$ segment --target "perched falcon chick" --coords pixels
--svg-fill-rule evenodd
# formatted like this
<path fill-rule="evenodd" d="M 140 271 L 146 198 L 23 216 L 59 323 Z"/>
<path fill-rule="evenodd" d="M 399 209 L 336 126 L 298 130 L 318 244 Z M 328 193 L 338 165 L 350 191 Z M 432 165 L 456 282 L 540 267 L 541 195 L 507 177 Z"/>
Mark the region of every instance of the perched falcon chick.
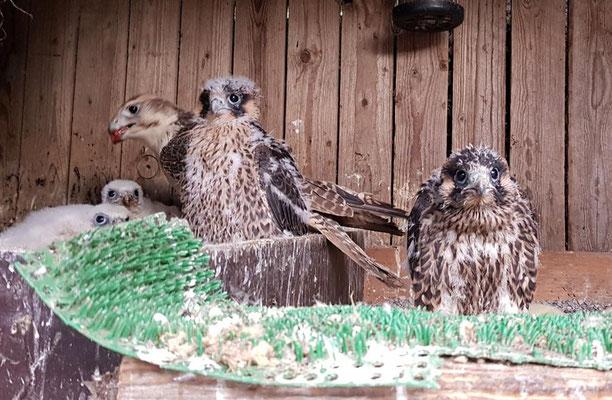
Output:
<path fill-rule="evenodd" d="M 0 248 L 4 250 L 30 250 L 49 245 L 56 241 L 66 240 L 93 228 L 102 227 L 128 221 L 131 215 L 128 209 L 122 206 L 110 204 L 91 205 L 79 204 L 47 208 L 37 211 L 31 212 L 24 220 L 0 234 Z"/>
<path fill-rule="evenodd" d="M 128 209 L 135 218 L 139 218 L 160 212 L 164 212 L 170 217 L 180 217 L 181 214 L 177 207 L 169 206 L 157 201 L 153 201 L 144 195 L 142 187 L 136 182 L 129 180 L 123 180 L 119 179 L 110 182 L 104 186 L 101 193 L 102 203 L 117 204 L 122 205 Z"/>
<path fill-rule="evenodd" d="M 179 108 L 175 104 L 150 94 L 141 94 L 129 100 L 121 106 L 117 113 L 111 120 L 108 129 L 112 143 L 119 143 L 126 140 L 135 140 L 141 142 L 158 156 L 162 149 L 173 136 L 190 129 L 197 124 L 207 123 L 190 112 Z M 169 179 L 171 183 L 176 183 Z"/>
<path fill-rule="evenodd" d="M 259 92 L 252 81 L 242 77 L 227 77 L 208 80 L 199 98 L 203 106 L 201 117 L 207 118 L 208 124 L 197 125 L 183 134 L 175 135 L 160 152 L 161 167 L 179 182 L 184 215 L 196 235 L 211 243 L 222 243 L 276 237 L 284 235 L 302 235 L 311 230 L 319 231 L 331 242 L 362 267 L 391 286 L 400 286 L 399 279 L 367 255 L 344 231 L 339 223 L 398 234 L 402 233 L 390 220 L 391 216 L 407 217 L 407 213 L 386 203 L 375 201 L 371 195 L 352 191 L 332 183 L 304 180 L 288 146 L 267 134 L 257 121 L 260 115 Z"/>
<path fill-rule="evenodd" d="M 412 286 L 415 305 L 449 314 L 476 314 L 486 312 L 525 312 L 533 298 L 539 264 L 538 227 L 535 214 L 528 199 L 511 176 L 507 162 L 495 152 L 487 148 L 470 146 L 452 154 L 441 168 L 435 172 L 423 185 L 418 194 L 410 215 L 408 230 L 408 254 L 407 265 L 412 278 Z"/>

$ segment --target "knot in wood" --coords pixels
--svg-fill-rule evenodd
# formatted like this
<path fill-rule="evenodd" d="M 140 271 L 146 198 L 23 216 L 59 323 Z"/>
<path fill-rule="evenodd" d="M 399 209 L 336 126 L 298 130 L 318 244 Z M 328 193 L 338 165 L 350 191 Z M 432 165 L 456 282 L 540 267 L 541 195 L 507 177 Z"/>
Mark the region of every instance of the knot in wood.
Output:
<path fill-rule="evenodd" d="M 305 49 L 300 54 L 300 59 L 303 63 L 307 64 L 306 63 L 310 62 L 311 58 L 311 54 L 309 50 Z"/>
<path fill-rule="evenodd" d="M 137 170 L 139 177 L 143 178 L 148 180 L 154 178 L 159 172 L 160 167 L 157 158 L 149 154 L 145 154 L 141 155 L 137 161 Z"/>

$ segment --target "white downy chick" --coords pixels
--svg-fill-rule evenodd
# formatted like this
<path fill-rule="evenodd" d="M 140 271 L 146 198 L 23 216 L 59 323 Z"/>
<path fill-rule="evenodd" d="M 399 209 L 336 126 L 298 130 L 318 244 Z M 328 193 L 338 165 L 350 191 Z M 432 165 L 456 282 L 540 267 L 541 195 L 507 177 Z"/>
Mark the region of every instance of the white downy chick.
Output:
<path fill-rule="evenodd" d="M 128 209 L 122 206 L 109 204 L 93 205 L 80 204 L 54 207 L 47 208 L 32 212 L 20 222 L 0 234 L 0 250 L 31 250 L 50 245 L 56 241 L 66 240 L 93 228 L 102 227 L 128 221 L 131 215 Z"/>
<path fill-rule="evenodd" d="M 110 182 L 104 186 L 101 193 L 102 203 L 115 204 L 122 205 L 129 209 L 135 218 L 139 218 L 156 213 L 163 212 L 169 217 L 182 217 L 178 208 L 174 206 L 168 206 L 160 202 L 152 200 L 145 196 L 142 187 L 135 181 L 118 179 Z"/>

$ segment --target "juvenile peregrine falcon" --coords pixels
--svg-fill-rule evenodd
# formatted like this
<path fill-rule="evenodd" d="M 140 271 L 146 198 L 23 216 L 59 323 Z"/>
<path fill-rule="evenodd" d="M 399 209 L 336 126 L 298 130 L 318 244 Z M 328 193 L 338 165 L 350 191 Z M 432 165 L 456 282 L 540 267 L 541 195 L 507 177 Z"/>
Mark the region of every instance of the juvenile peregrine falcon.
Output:
<path fill-rule="evenodd" d="M 535 214 L 528 199 L 510 175 L 507 162 L 495 152 L 487 148 L 475 148 L 471 146 L 452 154 L 443 166 L 439 169 L 425 182 L 420 190 L 410 215 L 408 229 L 408 266 L 412 279 L 412 286 L 415 305 L 431 310 L 452 314 L 475 314 L 485 312 L 525 312 L 533 297 L 539 265 L 538 227 Z"/>
<path fill-rule="evenodd" d="M 181 190 L 182 211 L 196 235 L 211 243 L 217 243 L 258 239 L 286 235 L 304 235 L 309 228 L 320 232 L 347 255 L 365 269 L 391 286 L 400 286 L 399 279 L 367 255 L 342 229 L 334 217 L 348 225 L 402 234 L 388 217 L 395 216 L 407 217 L 407 213 L 388 204 L 376 201 L 368 194 L 356 193 L 331 183 L 304 180 L 288 147 L 282 142 L 268 135 L 259 124 L 259 91 L 249 79 L 238 77 L 227 77 L 208 81 L 200 97 L 203 107 L 201 116 L 207 118 L 208 124 L 197 126 L 184 134 L 175 135 L 161 151 L 160 161 L 167 173 L 180 182 Z"/>
<path fill-rule="evenodd" d="M 135 140 L 143 143 L 158 156 L 163 148 L 171 138 L 194 127 L 199 124 L 205 124 L 206 121 L 185 110 L 181 109 L 174 104 L 150 94 L 142 94 L 132 98 L 122 105 L 111 121 L 108 128 L 111 141 L 116 144 L 126 140 Z M 171 184 L 177 184 L 166 173 Z"/>

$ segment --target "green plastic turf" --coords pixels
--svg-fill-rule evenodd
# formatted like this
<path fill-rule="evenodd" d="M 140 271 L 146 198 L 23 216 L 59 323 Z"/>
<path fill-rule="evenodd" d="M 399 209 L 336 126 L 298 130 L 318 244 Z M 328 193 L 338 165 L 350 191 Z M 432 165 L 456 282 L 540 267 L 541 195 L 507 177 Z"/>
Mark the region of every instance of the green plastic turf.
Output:
<path fill-rule="evenodd" d="M 256 384 L 319 386 L 403 385 L 435 388 L 443 355 L 462 355 L 521 363 L 525 362 L 612 370 L 612 316 L 608 313 L 582 313 L 563 316 L 532 316 L 527 314 L 467 316 L 447 316 L 422 311 L 370 306 L 332 306 L 271 308 L 241 305 L 228 298 L 212 270 L 205 266 L 208 260 L 203 243 L 195 238 L 184 221 L 175 219 L 169 222 L 161 215 L 86 233 L 75 238 L 25 255 L 25 262 L 15 266 L 47 305 L 67 324 L 103 346 L 123 354 L 151 362 L 165 368 Z"/>

